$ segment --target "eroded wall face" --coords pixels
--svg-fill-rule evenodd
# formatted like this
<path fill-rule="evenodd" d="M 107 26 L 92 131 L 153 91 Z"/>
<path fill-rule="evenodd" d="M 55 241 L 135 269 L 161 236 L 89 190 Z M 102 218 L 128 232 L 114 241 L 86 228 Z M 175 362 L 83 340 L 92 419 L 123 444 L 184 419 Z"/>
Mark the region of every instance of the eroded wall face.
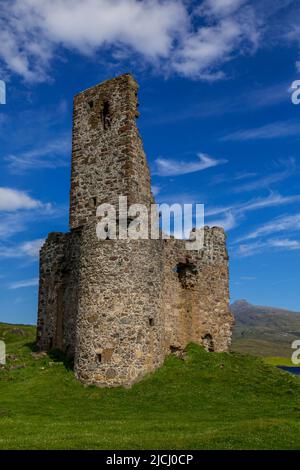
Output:
<path fill-rule="evenodd" d="M 58 298 L 62 283 L 61 274 L 61 267 L 64 259 L 65 251 L 65 243 L 67 235 L 62 233 L 50 233 L 40 253 L 39 289 L 38 321 L 37 328 L 37 345 L 42 350 L 48 350 L 54 347 L 55 343 L 57 320 L 57 313 L 59 306 L 59 302 Z"/>
<path fill-rule="evenodd" d="M 49 350 L 53 348 L 58 348 L 64 352 L 69 356 L 74 356 L 75 352 L 75 334 L 77 317 L 78 295 L 78 283 L 80 275 L 79 265 L 80 261 L 80 231 L 75 231 L 66 234 L 60 233 L 50 233 L 40 253 L 40 274 L 39 297 L 37 339 L 37 344 L 40 350 Z"/>
<path fill-rule="evenodd" d="M 165 352 L 181 350 L 192 341 L 205 346 L 208 350 L 221 351 L 227 351 L 230 343 L 233 320 L 229 308 L 229 284 L 228 261 L 225 235 L 223 229 L 205 227 L 204 248 L 198 251 L 186 251 L 185 242 L 180 240 L 168 240 L 165 249 L 165 261 L 164 268 L 165 276 L 164 289 L 165 345 Z"/>
<path fill-rule="evenodd" d="M 136 119 L 138 115 L 137 84 L 130 75 L 123 75 L 94 87 L 76 96 L 74 100 L 72 166 L 70 204 L 70 227 L 74 228 L 85 224 L 95 215 L 96 207 L 102 203 L 117 204 L 120 195 L 127 196 L 129 204 L 138 203 L 149 204 L 151 199 L 150 176 L 148 167 L 136 124 Z"/>

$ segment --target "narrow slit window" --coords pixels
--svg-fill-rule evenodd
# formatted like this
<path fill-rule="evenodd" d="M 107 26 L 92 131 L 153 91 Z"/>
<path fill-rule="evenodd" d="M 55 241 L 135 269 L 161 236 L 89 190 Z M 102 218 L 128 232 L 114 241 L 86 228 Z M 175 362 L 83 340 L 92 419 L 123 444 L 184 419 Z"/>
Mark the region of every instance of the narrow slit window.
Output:
<path fill-rule="evenodd" d="M 102 354 L 97 354 L 96 357 L 97 357 L 97 361 L 98 363 L 102 363 Z"/>
<path fill-rule="evenodd" d="M 101 112 L 101 118 L 103 125 L 104 130 L 107 130 L 110 126 L 110 106 L 108 101 L 104 101 L 103 104 Z"/>
<path fill-rule="evenodd" d="M 93 196 L 95 197 L 91 197 L 89 201 L 89 204 L 91 208 L 96 208 L 97 204 L 97 197 Z"/>

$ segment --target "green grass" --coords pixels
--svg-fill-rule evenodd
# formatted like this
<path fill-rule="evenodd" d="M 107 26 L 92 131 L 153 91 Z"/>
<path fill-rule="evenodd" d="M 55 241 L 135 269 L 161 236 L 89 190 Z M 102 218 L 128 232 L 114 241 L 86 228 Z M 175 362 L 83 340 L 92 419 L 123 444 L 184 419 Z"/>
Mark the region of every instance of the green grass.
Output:
<path fill-rule="evenodd" d="M 277 366 L 282 366 L 297 367 L 297 365 L 293 364 L 293 363 L 290 358 L 275 356 L 276 357 L 269 356 L 271 357 L 264 357 L 263 360 L 265 363 L 270 365 Z"/>
<path fill-rule="evenodd" d="M 73 371 L 48 356 L 35 359 L 32 354 L 35 331 L 33 327 L 0 325 L 0 338 L 5 339 L 11 358 L 4 369 L 0 369 L 0 449 L 300 449 L 300 379 L 266 364 L 258 358 L 237 353 L 225 354 L 208 353 L 196 345 L 189 345 L 186 359 L 182 360 L 172 356 L 167 358 L 163 367 L 137 384 L 131 389 L 101 389 L 94 387 L 85 387 L 74 379 Z M 24 337 L 21 332 L 13 332 L 14 328 L 25 330 Z M 20 365 L 24 368 L 11 368 Z"/>

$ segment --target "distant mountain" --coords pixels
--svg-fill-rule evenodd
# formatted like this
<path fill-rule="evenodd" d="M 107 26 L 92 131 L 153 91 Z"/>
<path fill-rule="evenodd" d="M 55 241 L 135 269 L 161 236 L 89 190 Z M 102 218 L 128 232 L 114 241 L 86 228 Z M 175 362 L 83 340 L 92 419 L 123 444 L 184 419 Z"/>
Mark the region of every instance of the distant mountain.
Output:
<path fill-rule="evenodd" d="M 291 347 L 292 342 L 297 339 L 300 340 L 300 312 L 294 312 L 278 308 L 253 305 L 244 300 L 238 300 L 231 305 L 231 310 L 234 316 L 236 324 L 234 330 L 231 350 L 235 351 L 267 356 L 281 356 L 290 357 L 293 351 Z"/>

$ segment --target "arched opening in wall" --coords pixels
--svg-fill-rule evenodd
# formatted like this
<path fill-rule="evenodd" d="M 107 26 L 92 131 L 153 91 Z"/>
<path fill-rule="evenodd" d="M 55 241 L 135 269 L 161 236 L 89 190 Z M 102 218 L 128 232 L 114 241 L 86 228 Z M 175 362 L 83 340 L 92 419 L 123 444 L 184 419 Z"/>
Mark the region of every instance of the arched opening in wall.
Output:
<path fill-rule="evenodd" d="M 100 115 L 103 126 L 103 129 L 106 130 L 110 127 L 111 123 L 110 106 L 108 101 L 106 99 L 103 103 Z"/>
<path fill-rule="evenodd" d="M 207 352 L 214 352 L 214 344 L 213 340 L 212 335 L 207 333 L 202 338 L 202 343 Z"/>

